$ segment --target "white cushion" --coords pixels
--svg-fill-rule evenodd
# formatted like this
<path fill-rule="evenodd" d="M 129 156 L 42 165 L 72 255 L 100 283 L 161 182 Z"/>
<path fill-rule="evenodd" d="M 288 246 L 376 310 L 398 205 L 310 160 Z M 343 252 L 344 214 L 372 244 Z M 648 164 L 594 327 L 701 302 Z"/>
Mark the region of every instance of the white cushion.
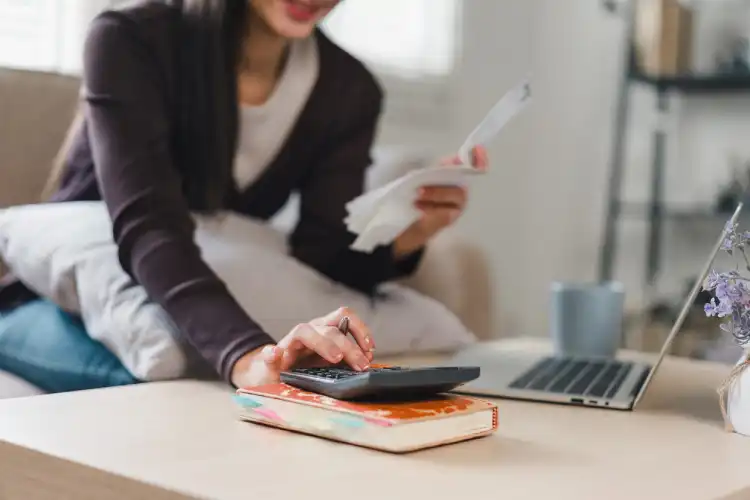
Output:
<path fill-rule="evenodd" d="M 117 257 L 117 249 L 111 235 L 111 223 L 105 207 L 101 202 L 76 202 L 72 203 L 20 206 L 0 211 L 0 255 L 15 275 L 29 287 L 68 311 L 80 314 L 89 334 L 108 347 L 134 376 L 142 380 L 161 380 L 191 375 L 203 365 L 197 353 L 187 344 L 163 309 L 149 299 L 145 291 L 122 270 Z M 382 287 L 385 297 L 374 302 L 368 297 L 332 281 L 288 255 L 285 235 L 267 224 L 234 214 L 225 214 L 211 219 L 197 217 L 196 241 L 206 262 L 226 284 L 245 311 L 278 341 L 297 324 L 327 313 L 344 305 L 353 309 L 372 329 L 379 353 L 390 354 L 410 351 L 451 349 L 476 340 L 456 316 L 440 303 L 402 285 L 388 284 Z"/>
<path fill-rule="evenodd" d="M 31 396 L 45 394 L 42 390 L 11 374 L 0 370 L 0 399 L 4 399 Z"/>

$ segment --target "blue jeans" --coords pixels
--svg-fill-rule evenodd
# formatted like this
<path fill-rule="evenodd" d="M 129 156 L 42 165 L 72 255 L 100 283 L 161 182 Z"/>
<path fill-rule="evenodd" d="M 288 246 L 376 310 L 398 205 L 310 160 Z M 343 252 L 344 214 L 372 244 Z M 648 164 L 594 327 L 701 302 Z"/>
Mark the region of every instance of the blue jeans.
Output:
<path fill-rule="evenodd" d="M 36 300 L 5 313 L 0 313 L 0 369 L 19 377 L 47 392 L 63 392 L 132 384 L 138 382 L 105 346 L 89 337 L 81 321 L 46 300 Z"/>

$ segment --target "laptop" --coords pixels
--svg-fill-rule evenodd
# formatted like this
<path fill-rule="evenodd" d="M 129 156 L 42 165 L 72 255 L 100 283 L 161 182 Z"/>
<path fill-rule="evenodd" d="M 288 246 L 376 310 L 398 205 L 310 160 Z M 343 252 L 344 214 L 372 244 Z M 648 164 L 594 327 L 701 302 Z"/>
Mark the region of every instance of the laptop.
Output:
<path fill-rule="evenodd" d="M 459 351 L 445 363 L 456 366 L 479 366 L 481 370 L 479 378 L 465 384 L 454 391 L 472 395 L 578 405 L 623 410 L 633 410 L 642 398 L 686 318 L 719 251 L 727 233 L 727 226 L 736 222 L 743 207 L 741 202 L 729 222 L 723 229 L 710 255 L 683 306 L 654 364 L 607 358 L 589 358 L 563 357 L 545 354 L 494 352 L 483 345 L 473 345 Z"/>

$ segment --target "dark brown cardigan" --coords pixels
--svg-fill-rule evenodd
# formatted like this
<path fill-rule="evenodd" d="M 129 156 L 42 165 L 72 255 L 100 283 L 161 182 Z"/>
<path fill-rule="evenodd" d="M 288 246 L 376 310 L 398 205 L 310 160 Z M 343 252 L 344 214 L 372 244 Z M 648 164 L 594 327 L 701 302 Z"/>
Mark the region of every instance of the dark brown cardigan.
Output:
<path fill-rule="evenodd" d="M 85 118 L 68 157 L 61 187 L 53 201 L 104 200 L 112 216 L 114 236 L 123 268 L 165 309 L 182 333 L 223 378 L 228 380 L 233 365 L 243 354 L 274 341 L 239 306 L 226 287 L 202 259 L 193 238 L 194 226 L 186 198 L 181 190 L 181 170 L 172 158 L 181 156 L 171 149 L 174 128 L 168 117 L 175 116 L 173 89 L 176 83 L 173 27 L 179 18 L 175 10 L 163 3 L 151 2 L 100 15 L 91 26 L 84 57 L 84 100 Z M 266 220 L 283 206 L 293 191 L 299 192 L 301 200 L 300 220 L 289 241 L 295 257 L 337 281 L 370 294 L 378 284 L 414 272 L 421 253 L 396 263 L 391 247 L 381 247 L 369 255 L 347 249 L 354 237 L 344 227 L 345 204 L 363 191 L 365 171 L 371 162 L 370 154 L 383 95 L 373 76 L 358 61 L 319 33 L 320 72 L 311 96 L 281 151 L 260 178 L 243 192 L 233 188 L 227 209 Z M 0 289 L 0 308 L 15 302 L 28 291 L 18 282 Z"/>

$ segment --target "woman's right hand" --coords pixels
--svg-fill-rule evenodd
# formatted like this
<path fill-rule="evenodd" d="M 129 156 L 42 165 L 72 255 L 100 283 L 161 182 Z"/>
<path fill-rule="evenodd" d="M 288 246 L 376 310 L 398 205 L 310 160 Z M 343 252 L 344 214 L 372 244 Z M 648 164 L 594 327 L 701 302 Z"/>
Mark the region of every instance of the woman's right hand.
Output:
<path fill-rule="evenodd" d="M 343 361 L 357 371 L 364 371 L 368 369 L 373 357 L 375 345 L 369 330 L 363 322 L 352 312 L 346 308 L 342 308 L 326 316 L 298 325 L 276 345 L 267 345 L 243 356 L 235 365 L 232 372 L 232 383 L 237 387 L 248 387 L 279 382 L 281 372 L 294 368 L 316 366 L 334 365 Z M 344 316 L 349 319 L 349 331 L 352 337 L 341 332 L 337 327 Z"/>

